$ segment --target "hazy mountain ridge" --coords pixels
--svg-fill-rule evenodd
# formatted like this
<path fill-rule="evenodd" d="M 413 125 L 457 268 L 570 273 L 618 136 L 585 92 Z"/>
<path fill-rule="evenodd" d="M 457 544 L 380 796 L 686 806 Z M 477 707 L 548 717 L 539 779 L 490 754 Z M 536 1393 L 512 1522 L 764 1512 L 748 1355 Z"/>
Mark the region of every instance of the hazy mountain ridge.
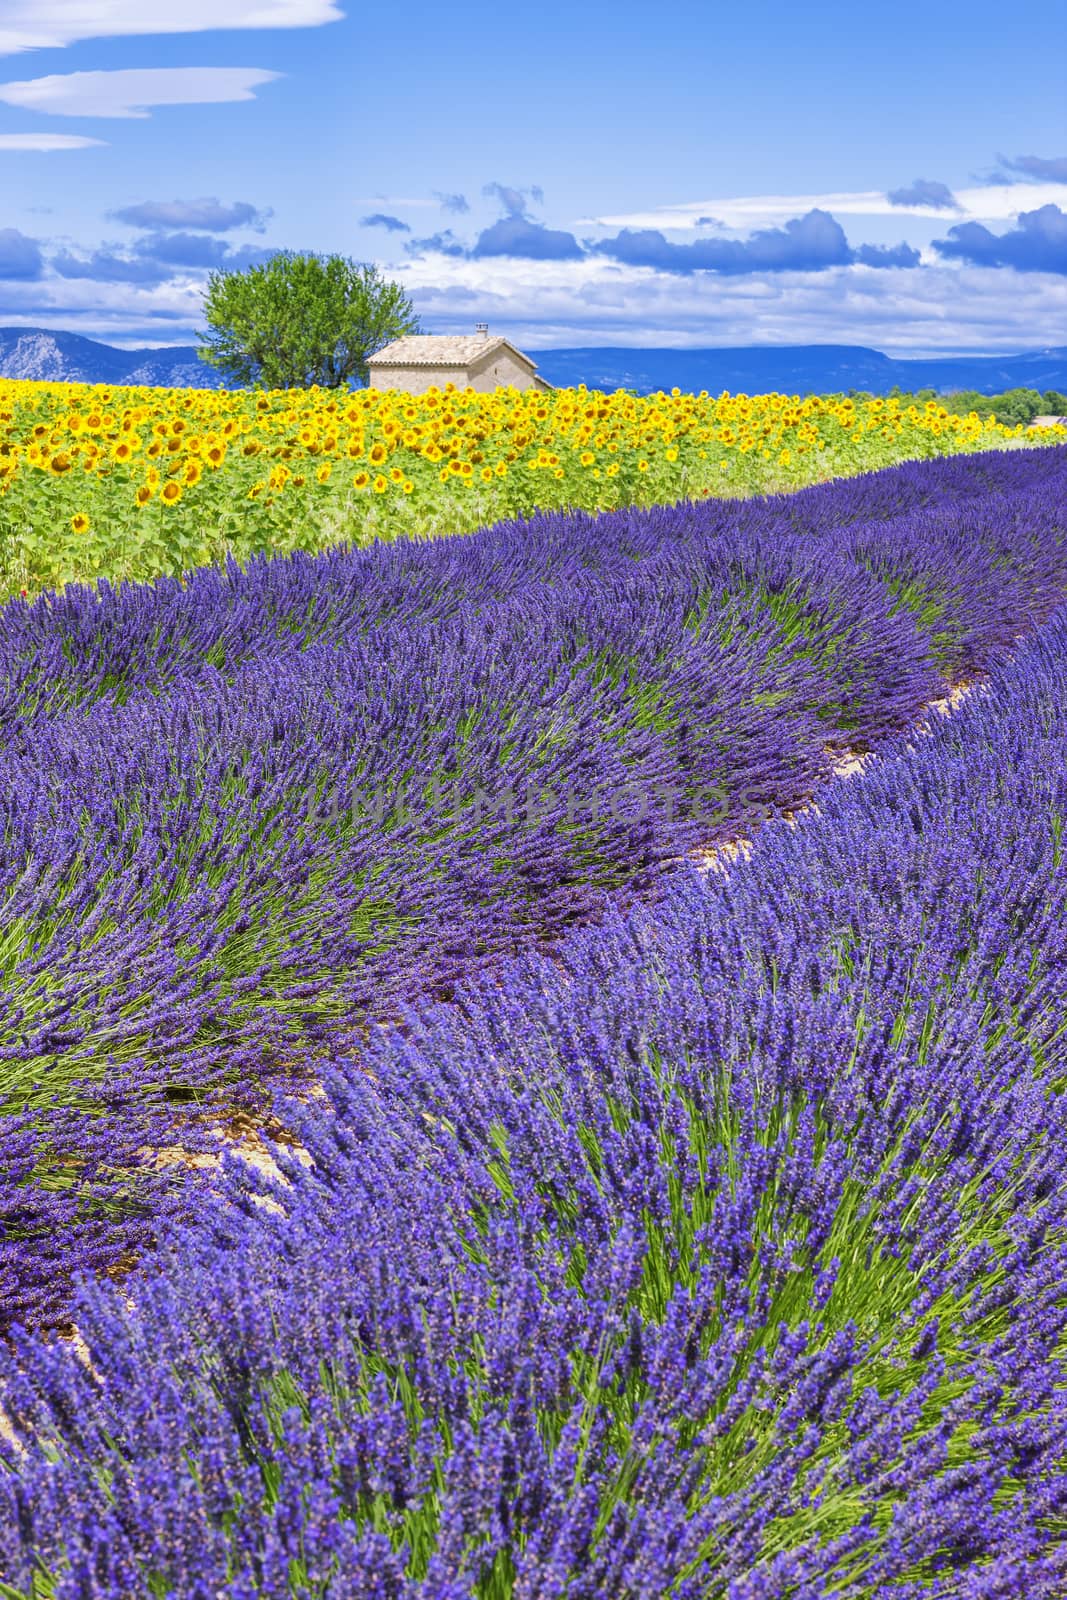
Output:
<path fill-rule="evenodd" d="M 828 393 L 856 388 L 884 394 L 895 386 L 910 391 L 928 387 L 944 392 L 963 388 L 991 394 L 1018 387 L 1067 391 L 1067 347 L 1004 356 L 963 356 L 915 359 L 894 358 L 865 347 L 844 345 L 797 346 L 690 349 L 615 347 L 579 347 L 529 351 L 544 378 L 555 386 L 585 385 L 609 391 L 628 387 L 646 393 L 678 387 L 686 392 L 743 392 Z M 121 385 L 218 388 L 227 387 L 217 371 L 200 360 L 194 346 L 125 350 L 72 333 L 43 328 L 0 328 L 0 378 Z"/>
<path fill-rule="evenodd" d="M 811 345 L 802 346 L 687 349 L 584 348 L 531 351 L 542 377 L 558 386 L 586 383 L 592 389 L 632 388 L 644 393 L 679 387 L 685 392 L 742 392 L 827 393 L 859 389 L 885 395 L 895 386 L 910 391 L 930 387 L 943 392 L 968 388 L 990 395 L 1015 387 L 1067 390 L 1067 347 L 1011 355 L 900 359 L 860 346 Z"/>
<path fill-rule="evenodd" d="M 46 329 L 0 328 L 0 376 L 11 379 L 76 382 L 114 385 L 219 388 L 225 386 L 217 372 L 199 360 L 195 347 L 183 346 L 148 349 L 122 350 L 77 334 Z"/>

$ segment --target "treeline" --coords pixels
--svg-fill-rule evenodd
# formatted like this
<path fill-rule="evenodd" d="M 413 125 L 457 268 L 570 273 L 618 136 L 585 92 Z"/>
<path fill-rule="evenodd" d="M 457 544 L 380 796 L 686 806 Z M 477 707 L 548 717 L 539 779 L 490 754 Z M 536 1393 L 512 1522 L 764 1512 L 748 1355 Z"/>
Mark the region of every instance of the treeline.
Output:
<path fill-rule="evenodd" d="M 1053 390 L 1041 392 L 1031 388 L 1014 388 L 997 395 L 985 395 L 973 390 L 961 390 L 943 394 L 930 387 L 909 393 L 896 385 L 886 396 L 907 403 L 922 404 L 935 400 L 954 414 L 965 416 L 973 412 L 983 419 L 994 416 L 997 421 L 1007 426 L 1026 425 L 1039 416 L 1067 417 L 1067 394 Z M 851 390 L 850 395 L 856 401 L 877 398 L 867 391 Z"/>

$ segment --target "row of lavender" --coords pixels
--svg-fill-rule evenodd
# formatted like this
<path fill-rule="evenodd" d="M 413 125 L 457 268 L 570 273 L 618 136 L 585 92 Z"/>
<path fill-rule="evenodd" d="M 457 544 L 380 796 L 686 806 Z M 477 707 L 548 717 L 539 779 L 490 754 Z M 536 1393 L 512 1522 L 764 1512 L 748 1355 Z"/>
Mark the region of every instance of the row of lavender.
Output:
<path fill-rule="evenodd" d="M 902 538 L 858 551 L 889 576 L 888 557 L 909 549 L 909 519 L 925 515 L 952 520 L 987 501 L 1062 486 L 1067 450 L 1047 450 L 1036 461 L 1031 453 L 994 453 L 920 462 L 787 495 L 604 515 L 542 514 L 525 523 L 500 523 L 471 537 L 438 541 L 427 547 L 408 541 L 356 551 L 340 547 L 315 558 L 253 559 L 246 568 L 199 569 L 183 584 L 164 578 L 153 585 L 77 586 L 30 603 L 17 600 L 0 610 L 0 730 L 17 734 L 71 705 L 97 700 L 120 704 L 135 691 L 161 692 L 221 671 L 229 677 L 249 661 L 278 661 L 323 641 L 338 644 L 366 638 L 384 625 L 421 626 L 451 623 L 506 600 L 587 587 L 594 578 L 625 584 L 634 560 L 643 565 L 682 546 L 683 565 L 712 538 L 740 538 L 741 549 L 765 552 L 790 534 L 818 540 L 836 554 L 843 530 L 873 527 L 885 531 L 903 519 Z M 961 572 L 941 572 L 955 594 Z M 917 553 L 912 549 L 902 575 L 911 574 Z M 937 557 L 952 557 L 941 539 Z"/>
<path fill-rule="evenodd" d="M 61 1312 L 69 1269 L 121 1262 L 150 1241 L 158 1212 L 180 1202 L 182 1168 L 159 1153 L 200 1148 L 224 1114 L 262 1105 L 266 1084 L 304 1073 L 419 993 L 445 998 L 473 972 L 591 918 L 609 893 L 648 895 L 668 864 L 694 844 L 749 830 L 765 814 L 804 803 L 843 746 L 864 748 L 909 724 L 923 705 L 1047 614 L 1067 587 L 1067 451 L 927 463 L 762 504 L 688 507 L 599 517 L 548 516 L 461 540 L 277 562 L 98 595 L 83 590 L 0 613 L 0 907 L 0 1105 L 0 1295 L 7 1317 L 41 1318 Z"/>
<path fill-rule="evenodd" d="M 127 1293 L 88 1288 L 74 1309 L 85 1349 L 17 1338 L 0 1383 L 10 1433 L 0 1485 L 0 1573 L 14 1596 L 120 1600 L 143 1596 L 467 1600 L 873 1597 L 889 1591 L 905 1600 L 1053 1600 L 1067 1591 L 1067 1060 L 1062 1039 L 1067 1008 L 1067 613 L 1060 613 L 949 718 L 894 742 L 863 781 L 831 785 L 797 826 L 772 820 L 727 877 L 676 868 L 659 903 L 568 934 L 551 957 L 527 956 L 397 1031 L 376 1030 L 358 1062 L 337 1059 L 328 1115 L 298 1099 L 279 1108 L 311 1154 L 310 1167 L 278 1150 L 290 1186 L 257 1182 L 278 1210 L 252 1203 L 248 1170 L 235 1162 L 230 1187 Z"/>

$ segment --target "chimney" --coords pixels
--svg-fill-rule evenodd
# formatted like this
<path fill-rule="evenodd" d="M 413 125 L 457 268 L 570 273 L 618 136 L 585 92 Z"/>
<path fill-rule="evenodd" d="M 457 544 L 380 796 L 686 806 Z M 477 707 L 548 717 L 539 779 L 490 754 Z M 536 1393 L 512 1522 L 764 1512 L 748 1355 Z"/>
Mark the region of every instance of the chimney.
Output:
<path fill-rule="evenodd" d="M 475 331 L 476 335 L 482 338 L 488 338 L 488 324 L 485 322 L 478 322 L 475 326 Z"/>

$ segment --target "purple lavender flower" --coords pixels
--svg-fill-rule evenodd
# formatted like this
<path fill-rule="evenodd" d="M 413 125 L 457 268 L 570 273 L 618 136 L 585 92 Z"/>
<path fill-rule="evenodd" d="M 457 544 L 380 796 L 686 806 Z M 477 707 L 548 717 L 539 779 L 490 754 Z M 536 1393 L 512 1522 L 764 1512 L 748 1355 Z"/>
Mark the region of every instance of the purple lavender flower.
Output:
<path fill-rule="evenodd" d="M 311 1161 L 276 1146 L 283 1184 L 235 1159 L 199 1192 L 196 1224 L 177 1228 L 122 1288 L 86 1282 L 70 1308 L 82 1348 L 15 1330 L 1 1366 L 0 1578 L 19 1596 L 177 1596 L 720 1597 L 733 1600 L 897 1593 L 912 1600 L 1061 1595 L 1067 1585 L 1066 1189 L 1062 1177 L 1067 900 L 1061 833 L 1067 801 L 1067 612 L 990 672 L 957 715 L 891 741 L 862 783 L 830 785 L 795 827 L 771 819 L 729 875 L 665 872 L 654 905 L 627 904 L 462 986 L 452 1003 L 407 1006 L 400 1027 L 371 1026 L 355 1055 L 336 1043 L 315 1060 L 329 1103 L 278 1094 L 275 1110 Z"/>

